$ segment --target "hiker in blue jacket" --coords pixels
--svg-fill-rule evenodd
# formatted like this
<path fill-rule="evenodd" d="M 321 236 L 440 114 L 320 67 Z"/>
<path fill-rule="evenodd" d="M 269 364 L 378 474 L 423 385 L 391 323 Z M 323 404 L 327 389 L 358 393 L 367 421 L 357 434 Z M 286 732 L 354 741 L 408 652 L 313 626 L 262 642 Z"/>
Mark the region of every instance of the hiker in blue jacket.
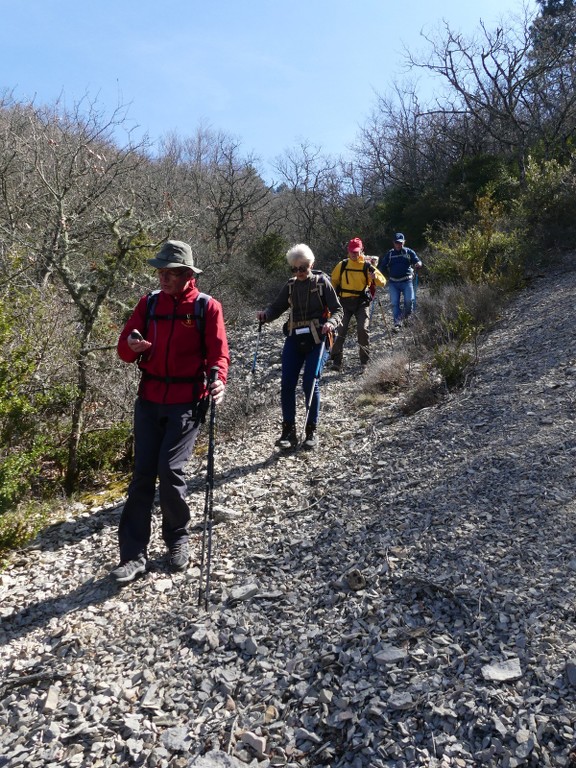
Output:
<path fill-rule="evenodd" d="M 405 236 L 401 233 L 396 233 L 394 237 L 394 247 L 379 259 L 378 264 L 379 271 L 388 275 L 388 283 L 394 323 L 394 330 L 398 332 L 404 320 L 410 316 L 415 306 L 415 299 L 414 280 L 417 275 L 417 271 L 423 266 L 415 251 L 405 246 Z M 403 297 L 403 308 L 401 304 L 401 297 Z"/>

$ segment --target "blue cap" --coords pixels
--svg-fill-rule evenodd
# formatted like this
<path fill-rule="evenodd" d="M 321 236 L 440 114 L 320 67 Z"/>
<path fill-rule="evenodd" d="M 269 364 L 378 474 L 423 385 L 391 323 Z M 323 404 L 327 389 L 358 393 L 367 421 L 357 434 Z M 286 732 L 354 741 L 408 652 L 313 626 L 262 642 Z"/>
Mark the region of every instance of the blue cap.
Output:
<path fill-rule="evenodd" d="M 397 242 L 404 242 L 405 240 L 405 238 L 403 234 L 401 233 L 396 233 L 394 237 L 394 241 Z"/>

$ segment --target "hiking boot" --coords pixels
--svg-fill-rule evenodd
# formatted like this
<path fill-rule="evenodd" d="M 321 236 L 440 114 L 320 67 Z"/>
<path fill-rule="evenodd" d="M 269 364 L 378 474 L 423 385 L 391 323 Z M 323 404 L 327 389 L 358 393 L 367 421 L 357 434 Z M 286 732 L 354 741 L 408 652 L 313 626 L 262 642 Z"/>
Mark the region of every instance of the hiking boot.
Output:
<path fill-rule="evenodd" d="M 169 553 L 169 561 L 172 568 L 177 571 L 181 571 L 185 569 L 189 561 L 189 542 L 187 538 L 182 538 L 177 540 L 174 544 L 170 546 Z"/>
<path fill-rule="evenodd" d="M 298 440 L 295 426 L 293 423 L 283 422 L 282 429 L 282 433 L 280 437 L 276 442 L 277 446 L 283 449 L 287 449 L 296 447 Z"/>
<path fill-rule="evenodd" d="M 116 582 L 122 584 L 131 582 L 139 575 L 145 573 L 146 569 L 146 558 L 142 556 L 136 559 L 122 562 L 115 568 L 111 571 L 111 575 Z"/>
<path fill-rule="evenodd" d="M 318 446 L 318 439 L 315 433 L 316 425 L 308 424 L 310 425 L 306 425 L 305 438 L 302 444 L 304 448 L 311 450 Z"/>
<path fill-rule="evenodd" d="M 332 357 L 331 358 L 331 366 L 333 371 L 341 371 L 342 367 L 342 356 L 340 355 L 336 355 Z"/>

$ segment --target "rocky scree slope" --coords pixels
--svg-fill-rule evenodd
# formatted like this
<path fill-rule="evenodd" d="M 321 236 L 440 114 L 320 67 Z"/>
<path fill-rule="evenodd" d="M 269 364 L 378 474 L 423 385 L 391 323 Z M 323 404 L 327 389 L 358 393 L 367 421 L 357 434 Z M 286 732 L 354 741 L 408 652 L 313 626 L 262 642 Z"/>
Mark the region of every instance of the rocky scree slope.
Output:
<path fill-rule="evenodd" d="M 280 326 L 264 329 L 252 395 L 263 404 L 241 428 L 241 438 L 217 447 L 213 579 L 208 611 L 198 606 L 198 567 L 178 575 L 169 572 L 156 525 L 148 575 L 121 589 L 107 575 L 116 561 L 116 532 L 121 506 L 76 511 L 15 556 L 0 577 L 0 766 L 201 766 L 462 767 L 567 766 L 575 740 L 576 694 L 576 556 L 574 551 L 576 344 L 573 317 L 576 294 L 576 272 L 567 266 L 537 279 L 511 301 L 500 323 L 483 339 L 478 366 L 466 389 L 408 418 L 399 416 L 396 402 L 368 413 L 353 404 L 364 385 L 353 342 L 347 342 L 345 371 L 324 374 L 321 449 L 277 454 Z M 193 541 L 200 551 L 206 460 L 200 455 L 190 466 L 190 501 L 195 511 Z M 234 345 L 237 386 L 246 386 L 254 334 Z M 391 353 L 382 328 L 373 331 L 374 357 Z M 407 330 L 393 344 L 410 343 Z"/>

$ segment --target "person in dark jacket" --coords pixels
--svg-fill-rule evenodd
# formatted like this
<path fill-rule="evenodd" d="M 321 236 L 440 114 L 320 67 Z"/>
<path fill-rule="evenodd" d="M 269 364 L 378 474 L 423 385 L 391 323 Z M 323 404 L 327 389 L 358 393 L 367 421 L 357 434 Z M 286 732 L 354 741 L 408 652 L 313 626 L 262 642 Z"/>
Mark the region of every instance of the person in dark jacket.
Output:
<path fill-rule="evenodd" d="M 320 408 L 319 378 L 328 353 L 323 339 L 336 330 L 341 320 L 343 311 L 335 291 L 326 275 L 312 271 L 315 256 L 307 244 L 296 244 L 285 254 L 293 276 L 284 286 L 275 300 L 264 310 L 257 312 L 257 319 L 261 322 L 271 322 L 289 309 L 289 318 L 283 327 L 286 337 L 282 354 L 281 402 L 283 423 L 281 436 L 276 444 L 283 449 L 296 447 L 298 441 L 295 423 L 296 419 L 296 389 L 300 373 L 304 366 L 302 385 L 306 399 L 310 406 L 306 421 L 304 447 L 311 450 L 317 446 L 316 431 Z"/>
<path fill-rule="evenodd" d="M 405 246 L 405 236 L 401 233 L 395 233 L 393 248 L 380 258 L 378 264 L 378 269 L 388 276 L 389 292 L 393 315 L 394 325 L 396 332 L 400 329 L 404 320 L 410 316 L 414 308 L 415 301 L 414 278 L 418 271 L 422 266 L 422 262 L 413 250 Z M 403 307 L 400 305 L 403 298 Z"/>
<path fill-rule="evenodd" d="M 120 563 L 111 573 L 118 583 L 128 583 L 146 570 L 156 481 L 158 477 L 163 539 L 168 549 L 170 564 L 174 570 L 185 570 L 189 560 L 189 532 L 190 512 L 186 499 L 185 466 L 191 454 L 211 396 L 216 404 L 222 402 L 229 364 L 229 352 L 221 304 L 213 298 L 200 294 L 194 279 L 202 271 L 195 266 L 191 247 L 182 241 L 168 240 L 149 264 L 156 268 L 161 291 L 141 298 L 120 335 L 117 347 L 119 357 L 126 363 L 138 363 L 141 375 L 134 413 L 134 470 L 119 524 Z M 216 367 L 218 378 L 210 383 L 207 374 Z"/>

